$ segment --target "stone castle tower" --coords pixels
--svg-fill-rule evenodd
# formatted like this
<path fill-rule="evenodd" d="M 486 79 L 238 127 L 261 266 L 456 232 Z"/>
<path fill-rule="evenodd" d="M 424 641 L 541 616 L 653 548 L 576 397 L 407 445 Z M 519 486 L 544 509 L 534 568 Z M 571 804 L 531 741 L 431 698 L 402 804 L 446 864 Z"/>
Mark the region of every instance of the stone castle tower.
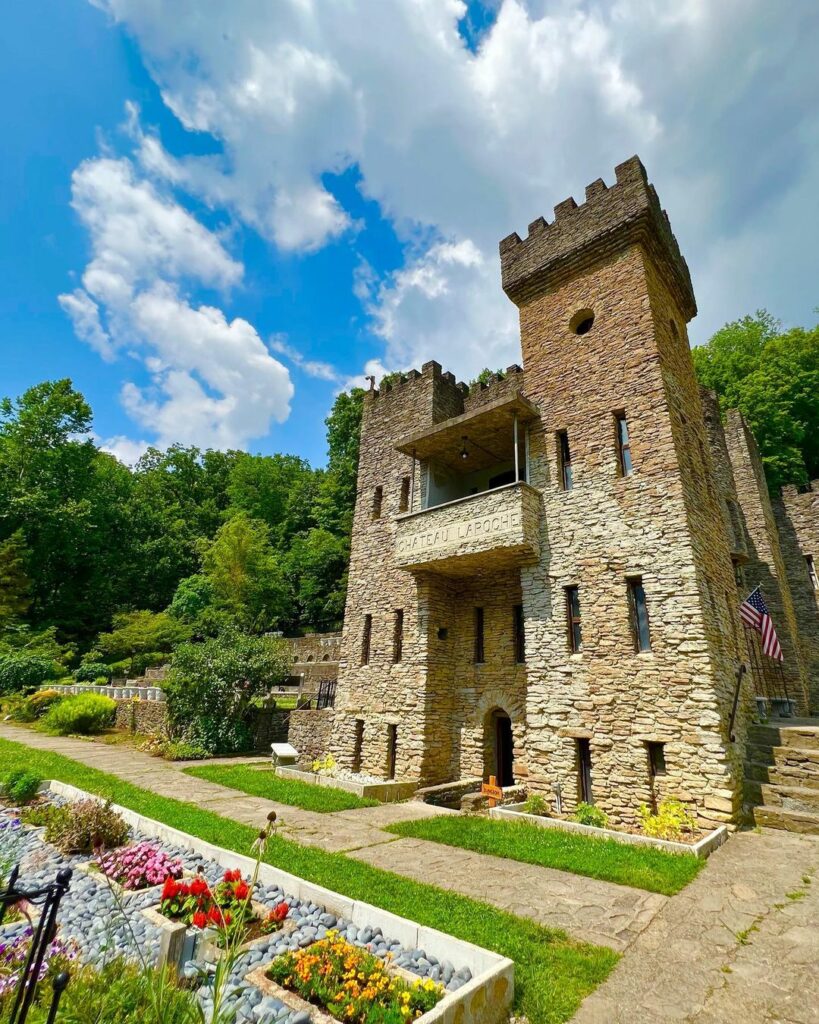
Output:
<path fill-rule="evenodd" d="M 689 802 L 703 822 L 731 820 L 740 808 L 746 727 L 753 705 L 753 688 L 745 687 L 731 738 L 729 727 L 738 667 L 748 653 L 737 611 L 741 569 L 754 542 L 746 525 L 755 515 L 742 504 L 747 475 L 730 434 L 722 427 L 714 397 L 697 386 L 685 329 L 696 308 L 688 269 L 639 158 L 618 165 L 613 186 L 594 181 L 580 207 L 571 198 L 557 205 L 553 224 L 538 218 L 523 241 L 513 233 L 500 244 L 503 290 L 519 308 L 523 362 L 487 384 L 467 388 L 434 361 L 365 396 L 358 487 L 337 696 L 329 744 L 344 768 L 431 785 L 496 777 L 502 786 L 522 784 L 571 810 L 580 799 L 596 802 L 616 822 L 635 822 L 639 806 L 668 793 Z M 794 670 L 789 696 L 806 709 L 809 698 L 804 658 Z M 784 568 L 776 598 L 796 617 Z M 759 529 L 776 533 L 772 512 Z M 798 613 L 811 618 L 806 596 Z"/>

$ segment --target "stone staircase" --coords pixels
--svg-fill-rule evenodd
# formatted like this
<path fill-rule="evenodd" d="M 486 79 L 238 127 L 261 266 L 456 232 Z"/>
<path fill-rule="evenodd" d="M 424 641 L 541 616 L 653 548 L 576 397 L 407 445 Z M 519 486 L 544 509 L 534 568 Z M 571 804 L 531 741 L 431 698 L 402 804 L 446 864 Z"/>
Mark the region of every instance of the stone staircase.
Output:
<path fill-rule="evenodd" d="M 745 796 L 757 825 L 819 836 L 819 719 L 789 719 L 750 726 L 745 767 Z"/>

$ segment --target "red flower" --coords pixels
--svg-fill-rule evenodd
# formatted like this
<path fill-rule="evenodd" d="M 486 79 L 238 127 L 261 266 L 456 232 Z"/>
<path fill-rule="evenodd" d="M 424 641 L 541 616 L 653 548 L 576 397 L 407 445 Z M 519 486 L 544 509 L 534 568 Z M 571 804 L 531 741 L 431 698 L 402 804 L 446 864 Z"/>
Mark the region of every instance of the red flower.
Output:
<path fill-rule="evenodd" d="M 190 894 L 198 898 L 198 897 L 209 894 L 209 888 L 205 879 L 201 876 L 198 875 L 190 884 Z"/>
<path fill-rule="evenodd" d="M 162 902 L 169 901 L 175 899 L 179 892 L 180 886 L 172 877 L 168 877 L 164 883 L 161 898 Z"/>
<path fill-rule="evenodd" d="M 237 901 L 244 901 L 248 898 L 250 891 L 249 887 L 245 882 L 241 881 L 234 886 L 234 895 Z"/>
<path fill-rule="evenodd" d="M 224 882 L 237 882 L 241 880 L 241 872 L 238 868 L 233 870 L 226 870 L 224 876 Z"/>
<path fill-rule="evenodd" d="M 224 922 L 225 926 L 229 926 L 232 920 L 232 916 L 229 912 L 225 912 L 223 916 L 224 916 Z"/>
<path fill-rule="evenodd" d="M 207 915 L 210 922 L 218 926 L 221 926 L 223 922 L 223 917 L 220 908 L 214 904 L 210 908 Z"/>
<path fill-rule="evenodd" d="M 203 911 L 198 911 L 193 914 L 192 921 L 193 926 L 198 929 L 204 930 L 207 924 L 208 917 Z"/>
<path fill-rule="evenodd" d="M 281 902 L 273 909 L 270 916 L 277 921 L 281 921 L 285 919 L 289 911 L 289 905 L 285 902 Z"/>

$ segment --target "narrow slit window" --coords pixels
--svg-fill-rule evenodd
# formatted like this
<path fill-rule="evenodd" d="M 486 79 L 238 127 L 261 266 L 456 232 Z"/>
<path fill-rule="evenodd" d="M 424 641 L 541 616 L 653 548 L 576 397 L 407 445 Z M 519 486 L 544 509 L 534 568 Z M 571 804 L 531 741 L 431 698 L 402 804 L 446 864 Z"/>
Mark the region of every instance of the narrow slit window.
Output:
<path fill-rule="evenodd" d="M 393 661 L 397 663 L 402 661 L 403 651 L 404 609 L 396 609 L 394 613 L 393 632 Z"/>
<path fill-rule="evenodd" d="M 476 607 L 474 610 L 474 662 L 481 665 L 485 660 L 484 637 L 484 607 Z"/>
<path fill-rule="evenodd" d="M 360 772 L 362 759 L 364 730 L 364 720 L 360 719 L 355 719 L 355 726 L 353 760 L 353 764 L 352 768 L 353 772 Z"/>
<path fill-rule="evenodd" d="M 819 576 L 817 576 L 817 571 L 814 560 L 813 555 L 807 555 L 805 558 L 809 579 L 814 590 L 815 591 L 819 591 Z"/>
<path fill-rule="evenodd" d="M 641 576 L 628 579 L 628 587 L 630 614 L 632 634 L 635 650 L 639 652 L 649 651 L 651 647 L 648 613 L 645 593 Z"/>
<path fill-rule="evenodd" d="M 526 660 L 525 647 L 525 628 L 524 623 L 523 604 L 513 606 L 513 637 L 515 661 L 519 664 L 524 664 Z"/>
<path fill-rule="evenodd" d="M 592 764 L 590 746 L 590 740 L 586 738 L 577 738 L 576 743 L 578 774 L 578 794 L 581 801 L 593 805 L 592 778 Z"/>
<path fill-rule="evenodd" d="M 386 775 L 388 779 L 394 779 L 396 772 L 397 746 L 397 725 L 393 724 L 388 724 L 387 747 L 387 754 Z"/>
<path fill-rule="evenodd" d="M 372 614 L 366 614 L 364 618 L 364 622 L 362 638 L 361 659 L 361 665 L 367 665 L 370 661 L 372 625 Z"/>
<path fill-rule="evenodd" d="M 567 631 L 569 648 L 572 653 L 578 653 L 582 648 L 582 635 L 581 612 L 579 598 L 579 589 L 576 585 L 565 588 L 565 597 L 567 621 Z"/>
<path fill-rule="evenodd" d="M 382 513 L 383 495 L 383 487 L 380 485 L 374 488 L 372 506 L 372 519 L 379 519 Z"/>
<path fill-rule="evenodd" d="M 409 476 L 402 477 L 399 504 L 399 512 L 407 512 L 409 508 L 409 503 L 411 480 Z"/>
<path fill-rule="evenodd" d="M 557 434 L 557 443 L 558 459 L 561 489 L 567 491 L 573 489 L 573 483 L 572 460 L 568 434 L 566 431 L 562 431 Z"/>
<path fill-rule="evenodd" d="M 661 742 L 649 742 L 646 744 L 648 756 L 650 775 L 653 781 L 655 777 L 667 774 L 665 755 L 665 744 Z"/>
<path fill-rule="evenodd" d="M 625 476 L 630 476 L 633 472 L 633 466 L 630 445 L 629 430 L 626 416 L 624 412 L 615 413 L 616 427 L 616 435 L 620 475 Z"/>

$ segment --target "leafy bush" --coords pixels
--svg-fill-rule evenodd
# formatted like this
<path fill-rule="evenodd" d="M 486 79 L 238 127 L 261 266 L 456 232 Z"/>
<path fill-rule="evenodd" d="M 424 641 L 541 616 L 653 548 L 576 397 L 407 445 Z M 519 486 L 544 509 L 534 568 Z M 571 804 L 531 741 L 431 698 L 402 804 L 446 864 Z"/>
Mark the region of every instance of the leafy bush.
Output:
<path fill-rule="evenodd" d="M 169 654 L 161 652 L 147 652 L 145 653 L 137 653 L 131 658 L 129 676 L 134 677 L 144 675 L 146 669 L 166 664 L 170 659 Z"/>
<path fill-rule="evenodd" d="M 519 809 L 525 813 L 541 816 L 550 816 L 551 812 L 550 806 L 546 798 L 541 794 L 532 794 L 520 805 Z"/>
<path fill-rule="evenodd" d="M 153 756 L 161 757 L 171 761 L 200 760 L 210 757 L 210 753 L 202 747 L 184 740 L 176 741 L 164 737 L 152 736 L 139 745 L 139 749 Z"/>
<path fill-rule="evenodd" d="M 213 753 L 231 753 L 248 749 L 250 742 L 249 716 L 254 698 L 261 696 L 289 676 L 290 659 L 287 647 L 282 641 L 272 637 L 254 637 L 229 629 L 218 636 L 198 644 L 182 644 L 176 649 L 165 686 L 168 702 L 169 725 L 172 739 L 186 741 Z"/>
<path fill-rule="evenodd" d="M 45 839 L 65 853 L 90 853 L 98 849 L 109 850 L 127 843 L 130 831 L 123 818 L 109 805 L 93 798 L 89 798 L 58 807 L 55 813 L 50 814 L 46 823 Z"/>
<path fill-rule="evenodd" d="M 29 691 L 38 687 L 46 680 L 55 678 L 57 671 L 54 662 L 47 658 L 35 655 L 13 652 L 0 656 L 0 694 Z"/>
<path fill-rule="evenodd" d="M 678 841 L 683 838 L 684 834 L 692 834 L 696 829 L 696 819 L 693 813 L 687 809 L 681 801 L 670 798 L 660 801 L 656 813 L 653 813 L 647 805 L 641 804 L 639 811 L 643 831 L 647 836 L 672 841 Z"/>
<path fill-rule="evenodd" d="M 136 673 L 137 667 L 133 662 L 134 655 L 148 655 L 158 657 L 163 652 L 169 653 L 179 643 L 189 639 L 191 634 L 190 628 L 165 612 L 154 613 L 146 610 L 140 610 L 116 615 L 113 621 L 114 628 L 111 632 L 100 634 L 95 641 L 92 655 L 95 660 L 108 663 L 130 657 L 132 661 L 131 671 Z"/>
<path fill-rule="evenodd" d="M 65 699 L 65 694 L 59 691 L 51 689 L 39 690 L 25 699 L 24 704 L 28 713 L 32 716 L 29 720 L 33 721 L 41 717 L 52 707 L 56 704 Z"/>
<path fill-rule="evenodd" d="M 43 731 L 56 735 L 66 735 L 72 733 L 87 735 L 99 733 L 113 723 L 116 709 L 116 702 L 107 696 L 90 693 L 84 693 L 69 697 L 52 706 L 40 721 L 39 726 Z"/>
<path fill-rule="evenodd" d="M 130 674 L 131 664 L 131 658 L 128 658 L 110 663 L 108 667 L 110 669 L 112 678 L 126 678 Z"/>
<path fill-rule="evenodd" d="M 109 682 L 113 675 L 111 667 L 103 663 L 95 662 L 83 663 L 73 672 L 73 676 L 76 682 L 81 683 L 96 682 L 101 679 L 105 682 Z"/>
<path fill-rule="evenodd" d="M 1 788 L 4 797 L 16 806 L 27 804 L 33 800 L 36 795 L 43 780 L 40 776 L 33 772 L 22 768 L 15 768 L 3 778 Z"/>
<path fill-rule="evenodd" d="M 572 817 L 572 820 L 585 825 L 601 828 L 606 828 L 608 824 L 608 817 L 603 811 L 591 804 L 582 801 L 578 803 L 575 813 Z"/>

